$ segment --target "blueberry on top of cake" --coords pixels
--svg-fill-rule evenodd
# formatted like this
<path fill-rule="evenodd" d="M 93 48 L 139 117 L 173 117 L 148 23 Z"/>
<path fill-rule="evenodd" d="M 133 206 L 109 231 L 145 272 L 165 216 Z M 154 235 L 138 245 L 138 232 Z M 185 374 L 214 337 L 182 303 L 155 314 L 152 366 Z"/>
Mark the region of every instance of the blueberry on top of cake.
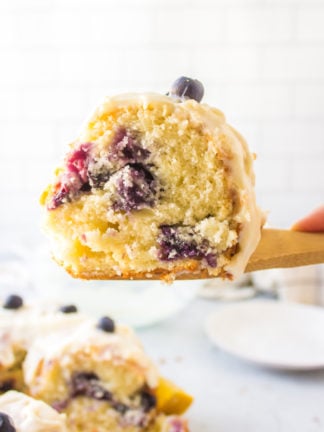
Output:
<path fill-rule="evenodd" d="M 50 239 L 55 260 L 75 277 L 94 279 L 135 279 L 155 277 L 172 280 L 186 273 L 203 277 L 218 276 L 232 279 L 242 273 L 259 240 L 263 216 L 256 204 L 254 189 L 253 156 L 241 135 L 228 125 L 221 111 L 200 102 L 204 92 L 201 82 L 182 76 L 172 86 L 168 95 L 149 93 L 120 95 L 106 98 L 96 110 L 76 139 L 71 144 L 61 165 L 57 168 L 52 182 L 44 192 L 41 199 L 44 209 L 44 228 Z"/>
<path fill-rule="evenodd" d="M 18 308 L 10 308 L 6 307 L 13 295 L 3 301 L 3 307 L 0 311 L 0 392 L 13 388 L 20 389 L 21 373 L 21 365 L 29 348 L 37 338 L 46 338 L 46 335 L 55 332 L 66 332 L 87 320 L 85 316 L 80 313 L 62 313 L 52 306 L 28 304 L 23 304 Z M 19 303 L 23 303 L 23 299 L 19 298 Z"/>
<path fill-rule="evenodd" d="M 94 319 L 77 312 L 76 305 L 66 304 L 59 308 L 55 305 L 42 305 L 25 303 L 22 308 L 10 310 L 4 308 L 0 312 L 0 394 L 0 431 L 9 432 L 101 432 L 109 431 L 114 432 L 188 432 L 187 421 L 179 416 L 188 408 L 192 401 L 192 397 L 169 381 L 159 376 L 157 369 L 145 352 L 139 339 L 131 328 L 118 324 L 109 315 Z"/>
<path fill-rule="evenodd" d="M 12 294 L 7 297 L 3 303 L 2 307 L 6 309 L 18 309 L 22 307 L 23 305 L 23 300 L 21 296 L 14 294 Z"/>
<path fill-rule="evenodd" d="M 66 414 L 68 427 L 71 432 L 114 431 L 122 432 L 159 431 L 172 432 L 175 424 L 179 424 L 179 432 L 188 431 L 186 421 L 174 414 L 182 413 L 192 401 L 189 397 L 167 385 L 167 391 L 164 390 L 166 380 L 161 380 L 153 363 L 147 356 L 139 340 L 130 328 L 122 325 L 117 325 L 107 317 L 102 317 L 99 322 L 87 321 L 65 334 L 55 333 L 47 335 L 46 339 L 37 339 L 29 349 L 23 366 L 25 382 L 30 395 L 46 402 L 58 411 Z M 164 401 L 171 389 L 177 397 L 170 412 L 168 408 L 168 401 Z M 169 417 L 166 413 L 174 415 Z"/>

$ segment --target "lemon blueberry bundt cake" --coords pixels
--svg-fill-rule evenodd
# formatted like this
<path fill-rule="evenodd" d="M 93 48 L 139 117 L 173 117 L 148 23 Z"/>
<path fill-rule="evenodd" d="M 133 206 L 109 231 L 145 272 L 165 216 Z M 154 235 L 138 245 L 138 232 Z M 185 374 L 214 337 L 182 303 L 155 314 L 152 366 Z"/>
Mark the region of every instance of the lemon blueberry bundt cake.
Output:
<path fill-rule="evenodd" d="M 189 272 L 202 276 L 218 276 L 231 278 L 241 273 L 260 239 L 261 214 L 256 205 L 254 190 L 253 158 L 243 138 L 229 125 L 220 111 L 200 102 L 204 89 L 199 81 L 183 77 L 176 81 L 168 95 L 152 94 L 127 94 L 108 98 L 100 105 L 69 149 L 61 166 L 57 168 L 53 181 L 44 192 L 41 199 L 45 209 L 45 228 L 51 240 L 53 256 L 72 276 L 89 279 L 132 278 L 162 278 L 171 280 Z"/>
<path fill-rule="evenodd" d="M 0 393 L 12 389 L 22 390 L 25 386 L 22 371 L 22 365 L 29 347 L 39 338 L 44 338 L 49 334 L 56 332 L 68 332 L 71 327 L 76 326 L 87 319 L 79 313 L 70 313 L 72 305 L 63 306 L 56 310 L 52 307 L 48 306 L 44 307 L 25 304 L 20 296 L 14 295 L 10 295 L 3 303 L 0 312 Z"/>
<path fill-rule="evenodd" d="M 65 415 L 59 413 L 44 402 L 39 400 L 36 400 L 20 392 L 14 391 L 9 391 L 0 397 L 0 432 L 67 432 Z"/>
<path fill-rule="evenodd" d="M 109 317 L 103 317 L 98 321 L 80 314 L 75 306 L 69 305 L 54 309 L 25 304 L 20 296 L 10 296 L 3 304 L 3 309 L 0 314 L 0 391 L 6 395 L 11 389 L 19 390 L 46 403 L 58 412 L 65 413 L 67 430 L 71 432 L 156 432 L 187 432 L 188 428 L 185 420 L 180 416 L 192 402 L 192 398 L 170 382 L 160 377 L 155 366 L 147 356 L 138 338 L 129 327 L 118 325 Z M 35 406 L 32 402 L 18 399 L 23 404 Z M 8 400 L 15 402 L 16 398 L 8 396 Z"/>
<path fill-rule="evenodd" d="M 67 415 L 67 423 L 69 431 L 100 432 L 110 431 L 123 432 L 158 431 L 187 431 L 186 422 L 178 416 L 169 418 L 159 410 L 157 399 L 157 389 L 159 385 L 159 376 L 155 367 L 145 354 L 141 344 L 131 329 L 125 326 L 117 325 L 108 317 L 102 317 L 97 324 L 91 321 L 84 323 L 64 337 L 56 333 L 48 337 L 46 343 L 39 339 L 29 350 L 24 363 L 24 375 L 27 387 L 31 395 L 42 400 Z M 178 429 L 172 429 L 172 424 L 179 424 Z M 191 402 L 188 398 L 186 405 Z"/>
<path fill-rule="evenodd" d="M 69 429 L 67 426 L 66 415 L 58 412 L 43 401 L 35 399 L 23 393 L 15 391 L 9 391 L 0 397 L 0 432 L 69 432 L 75 428 Z M 154 427 L 142 429 L 142 431 L 153 432 L 187 432 L 186 422 L 177 416 L 164 416 L 160 415 L 156 420 Z M 80 432 L 84 430 L 91 430 L 91 432 L 96 432 L 101 430 L 105 432 L 112 432 L 117 429 L 106 429 L 100 425 L 98 429 L 95 423 L 91 426 L 79 428 Z M 87 423 L 91 422 L 90 418 Z"/>

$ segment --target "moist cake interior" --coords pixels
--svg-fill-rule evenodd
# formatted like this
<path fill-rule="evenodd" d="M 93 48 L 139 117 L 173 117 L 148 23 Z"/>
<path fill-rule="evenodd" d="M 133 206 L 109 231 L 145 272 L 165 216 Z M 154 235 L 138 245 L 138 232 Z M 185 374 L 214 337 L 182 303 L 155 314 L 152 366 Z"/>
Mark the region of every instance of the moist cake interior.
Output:
<path fill-rule="evenodd" d="M 230 161 L 232 157 L 231 140 L 238 139 L 229 127 L 224 134 L 221 126 L 210 132 L 203 118 L 190 114 L 199 104 L 192 100 L 186 102 L 186 109 L 164 98 L 164 103 L 120 104 L 97 112 L 77 141 L 73 143 L 62 167 L 56 171 L 57 180 L 44 194 L 42 200 L 47 204 L 48 214 L 46 224 L 53 240 L 54 257 L 65 266 L 72 275 L 85 278 L 104 278 L 108 275 L 125 277 L 157 272 L 164 273 L 205 269 L 212 275 L 226 275 L 224 267 L 239 250 L 238 243 L 241 222 L 236 216 L 241 208 L 239 188 L 232 179 Z M 246 150 L 243 168 L 248 176 L 253 176 L 251 169 L 252 159 Z M 220 124 L 225 123 L 221 113 L 214 109 L 212 114 Z"/>

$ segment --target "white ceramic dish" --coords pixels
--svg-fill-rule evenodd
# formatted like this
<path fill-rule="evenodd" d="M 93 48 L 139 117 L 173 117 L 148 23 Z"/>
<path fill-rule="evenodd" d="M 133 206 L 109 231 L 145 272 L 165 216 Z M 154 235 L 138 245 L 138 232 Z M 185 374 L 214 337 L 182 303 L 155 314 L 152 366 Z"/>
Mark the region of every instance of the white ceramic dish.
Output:
<path fill-rule="evenodd" d="M 95 316 L 108 315 L 116 320 L 135 327 L 144 327 L 159 323 L 178 313 L 194 299 L 201 281 L 177 281 L 171 285 L 156 281 L 85 281 L 72 278 L 50 258 L 50 254 L 46 246 L 40 247 L 31 255 L 27 266 L 30 272 L 30 285 L 33 289 L 32 295 L 40 300 L 47 302 L 51 301 L 55 303 L 72 303 L 78 306 L 80 311 Z"/>
<path fill-rule="evenodd" d="M 207 317 L 205 328 L 210 340 L 217 346 L 228 353 L 259 365 L 278 369 L 297 370 L 310 370 L 324 368 L 324 309 L 318 307 L 271 301 L 250 301 L 229 306 L 216 311 Z"/>

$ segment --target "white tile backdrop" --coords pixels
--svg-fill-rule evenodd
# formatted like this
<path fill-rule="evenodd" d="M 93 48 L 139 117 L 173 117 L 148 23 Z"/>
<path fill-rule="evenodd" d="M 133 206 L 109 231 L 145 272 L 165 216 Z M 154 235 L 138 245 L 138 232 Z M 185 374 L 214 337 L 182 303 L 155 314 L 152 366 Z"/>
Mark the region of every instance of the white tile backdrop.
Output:
<path fill-rule="evenodd" d="M 0 0 L 0 230 L 3 237 L 14 233 L 16 237 L 40 238 L 38 197 L 66 145 L 95 105 L 105 95 L 125 91 L 153 90 L 165 93 L 173 80 L 182 74 L 195 77 L 204 82 L 206 92 L 205 101 L 223 109 L 230 121 L 247 139 L 252 150 L 258 153 L 256 165 L 258 199 L 262 207 L 270 211 L 269 220 L 275 226 L 289 226 L 293 220 L 324 201 L 324 0 L 60 0 Z"/>

